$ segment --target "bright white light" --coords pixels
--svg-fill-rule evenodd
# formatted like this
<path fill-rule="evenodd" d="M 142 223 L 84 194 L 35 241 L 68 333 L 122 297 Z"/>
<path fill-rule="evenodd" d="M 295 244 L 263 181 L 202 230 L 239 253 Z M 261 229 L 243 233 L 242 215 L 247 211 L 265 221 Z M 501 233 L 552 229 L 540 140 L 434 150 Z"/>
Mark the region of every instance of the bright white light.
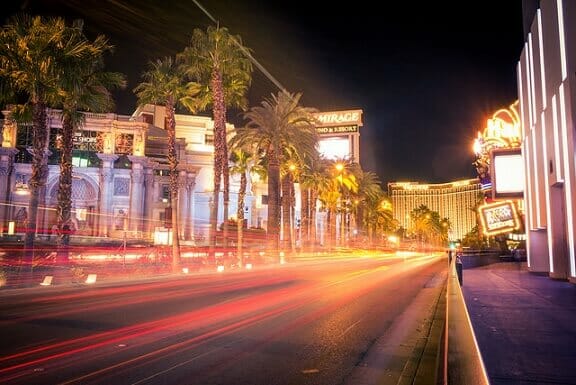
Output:
<path fill-rule="evenodd" d="M 98 274 L 88 274 L 87 278 L 85 282 L 87 284 L 92 284 L 96 283 L 97 275 Z"/>
<path fill-rule="evenodd" d="M 524 189 L 524 166 L 523 159 L 521 154 L 503 154 L 494 156 L 495 184 L 495 190 L 496 194 L 509 193 L 522 193 Z"/>
<path fill-rule="evenodd" d="M 336 137 L 331 138 L 324 138 L 319 141 L 319 151 L 321 155 L 328 159 L 342 159 L 350 157 L 350 149 L 349 140 L 346 138 Z"/>

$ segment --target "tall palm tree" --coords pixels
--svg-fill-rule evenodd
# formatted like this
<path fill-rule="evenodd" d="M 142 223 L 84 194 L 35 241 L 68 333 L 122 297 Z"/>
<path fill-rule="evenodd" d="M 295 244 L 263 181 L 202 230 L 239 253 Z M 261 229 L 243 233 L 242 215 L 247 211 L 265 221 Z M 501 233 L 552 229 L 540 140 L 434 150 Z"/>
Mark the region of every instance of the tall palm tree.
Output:
<path fill-rule="evenodd" d="M 280 214 L 279 210 L 280 198 L 280 165 L 284 159 L 285 149 L 290 148 L 299 153 L 316 151 L 318 138 L 315 126 L 316 121 L 312 114 L 316 109 L 300 106 L 301 93 L 291 94 L 278 91 L 277 95 L 273 94 L 262 102 L 260 106 L 252 107 L 244 116 L 248 122 L 246 126 L 236 130 L 236 134 L 231 140 L 239 145 L 253 145 L 264 153 L 267 159 L 268 181 L 268 204 L 267 233 L 270 245 L 274 252 L 279 252 L 279 236 Z"/>
<path fill-rule="evenodd" d="M 82 20 L 76 20 L 70 29 L 71 38 L 85 43 L 86 48 L 84 54 L 74 58 L 69 64 L 61 80 L 62 111 L 63 123 L 59 133 L 61 140 L 60 167 L 58 194 L 58 220 L 57 224 L 59 231 L 58 245 L 60 250 L 59 257 L 65 261 L 68 259 L 67 250 L 70 238 L 70 233 L 65 227 L 69 225 L 71 218 L 72 172 L 73 134 L 84 122 L 84 115 L 78 110 L 101 112 L 110 110 L 115 106 L 110 91 L 112 89 L 123 88 L 127 85 L 123 74 L 103 71 L 104 62 L 103 55 L 113 50 L 113 46 L 109 44 L 107 38 L 100 34 L 92 43 L 83 34 L 83 24 Z"/>
<path fill-rule="evenodd" d="M 85 52 L 86 42 L 68 38 L 70 32 L 63 18 L 46 18 L 22 14 L 13 16 L 0 32 L 0 95 L 4 101 L 13 101 L 16 96 L 22 97 L 32 110 L 32 174 L 29 182 L 30 190 L 30 197 L 24 245 L 29 259 L 33 258 L 34 241 L 36 234 L 37 217 L 40 195 L 45 185 L 48 171 L 46 154 L 48 145 L 47 106 L 55 104 L 60 96 L 62 76 L 70 69 L 67 65 L 74 62 L 77 57 Z"/>
<path fill-rule="evenodd" d="M 377 175 L 373 172 L 360 170 L 356 175 L 358 186 L 358 193 L 353 197 L 354 201 L 353 207 L 354 209 L 353 215 L 356 224 L 362 226 L 361 232 L 365 233 L 366 228 L 362 219 L 369 206 L 368 206 L 367 202 L 380 202 L 385 192 L 382 190 L 381 183 Z"/>
<path fill-rule="evenodd" d="M 151 103 L 166 106 L 166 129 L 168 136 L 168 159 L 170 171 L 169 175 L 172 233 L 172 267 L 174 272 L 179 271 L 180 259 L 178 203 L 178 156 L 176 151 L 175 122 L 175 107 L 179 103 L 185 106 L 192 106 L 195 102 L 194 97 L 200 90 L 200 86 L 193 82 L 185 83 L 183 68 L 171 57 L 165 57 L 149 63 L 149 69 L 142 74 L 144 82 L 140 83 L 134 90 L 140 106 Z"/>
<path fill-rule="evenodd" d="M 329 246 L 332 246 L 336 239 L 337 230 L 336 217 L 338 213 L 340 217 L 340 243 L 342 243 L 345 237 L 344 230 L 344 223 L 347 210 L 347 203 L 349 195 L 357 193 L 358 186 L 353 171 L 354 163 L 345 159 L 333 159 L 325 162 L 325 172 L 328 178 L 328 183 L 324 183 L 321 187 L 319 198 L 322 202 L 327 212 L 328 234 Z"/>
<path fill-rule="evenodd" d="M 204 86 L 195 104 L 189 107 L 192 112 L 202 111 L 212 107 L 212 111 L 214 123 L 214 186 L 212 206 L 210 212 L 210 246 L 212 250 L 216 245 L 216 237 L 220 188 L 223 181 L 224 242 L 226 242 L 228 228 L 227 224 L 229 200 L 229 178 L 226 117 L 228 107 L 236 107 L 245 111 L 247 107 L 246 95 L 251 83 L 253 67 L 248 55 L 249 49 L 243 46 L 241 38 L 230 34 L 227 28 L 209 26 L 206 31 L 199 29 L 194 29 L 190 45 L 179 55 L 185 62 L 187 75 Z"/>

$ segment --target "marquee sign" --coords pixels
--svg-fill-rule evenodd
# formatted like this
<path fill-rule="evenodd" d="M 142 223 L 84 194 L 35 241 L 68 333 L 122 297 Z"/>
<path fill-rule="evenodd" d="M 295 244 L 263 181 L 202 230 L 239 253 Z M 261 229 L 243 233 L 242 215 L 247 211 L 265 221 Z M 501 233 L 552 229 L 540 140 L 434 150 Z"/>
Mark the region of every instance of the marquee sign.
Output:
<path fill-rule="evenodd" d="M 517 211 L 516 207 L 513 201 L 507 200 L 483 205 L 478 208 L 480 220 L 483 231 L 486 236 L 491 236 L 511 232 L 517 230 L 521 227 L 521 223 Z"/>
<path fill-rule="evenodd" d="M 326 127 L 317 127 L 316 130 L 319 134 L 324 134 L 343 133 L 357 133 L 358 131 L 358 126 L 356 125 L 348 125 L 348 126 Z"/>
<path fill-rule="evenodd" d="M 344 111 L 338 111 L 317 113 L 313 114 L 315 118 L 318 122 L 316 127 L 326 127 L 357 126 L 362 126 L 362 110 L 346 110 Z"/>

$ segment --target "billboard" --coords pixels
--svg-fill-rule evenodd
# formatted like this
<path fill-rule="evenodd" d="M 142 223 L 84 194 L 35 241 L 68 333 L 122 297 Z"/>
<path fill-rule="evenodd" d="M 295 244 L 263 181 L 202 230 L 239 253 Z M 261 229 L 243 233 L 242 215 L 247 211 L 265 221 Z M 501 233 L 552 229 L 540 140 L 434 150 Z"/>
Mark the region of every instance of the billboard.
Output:
<path fill-rule="evenodd" d="M 319 140 L 319 151 L 321 155 L 327 159 L 346 159 L 350 158 L 351 154 L 350 145 L 350 141 L 345 137 L 334 137 L 330 138 L 323 138 Z"/>
<path fill-rule="evenodd" d="M 523 198 L 525 180 L 524 173 L 524 162 L 520 148 L 511 148 L 507 149 L 495 149 L 491 151 L 491 163 L 492 191 L 493 199 L 506 198 Z"/>

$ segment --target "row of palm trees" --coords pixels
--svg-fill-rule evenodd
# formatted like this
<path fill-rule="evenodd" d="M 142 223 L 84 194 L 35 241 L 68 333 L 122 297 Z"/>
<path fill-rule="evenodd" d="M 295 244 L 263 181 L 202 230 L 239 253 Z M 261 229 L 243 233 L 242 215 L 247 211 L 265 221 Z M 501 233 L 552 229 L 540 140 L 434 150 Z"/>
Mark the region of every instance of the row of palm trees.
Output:
<path fill-rule="evenodd" d="M 321 202 L 321 209 L 326 211 L 331 235 L 327 238 L 334 242 L 336 217 L 340 215 L 341 235 L 352 220 L 354 226 L 365 228 L 369 234 L 394 227 L 391 212 L 379 206 L 385 195 L 375 174 L 362 171 L 356 162 L 332 163 L 319 156 L 314 109 L 300 106 L 302 94 L 281 91 L 264 100 L 260 105 L 249 109 L 246 96 L 251 84 L 253 68 L 249 49 L 243 46 L 241 38 L 233 35 L 225 28 L 217 26 L 193 30 L 190 44 L 177 54 L 152 61 L 142 76 L 142 82 L 134 88 L 140 106 L 151 103 L 166 106 L 166 128 L 168 135 L 168 153 L 173 231 L 178 235 L 178 158 L 176 150 L 175 125 L 176 109 L 182 107 L 193 113 L 211 110 L 214 122 L 214 180 L 212 206 L 210 212 L 210 247 L 215 248 L 220 191 L 223 197 L 223 218 L 229 218 L 229 170 L 240 174 L 241 180 L 237 218 L 243 219 L 243 201 L 249 173 L 260 173 L 266 177 L 268 186 L 268 219 L 267 234 L 272 250 L 280 250 L 280 233 L 283 233 L 284 248 L 294 248 L 294 183 L 299 183 L 302 193 L 301 231 L 303 243 L 316 242 L 316 202 Z M 103 35 L 91 40 L 84 35 L 82 21 L 75 21 L 69 26 L 63 18 L 47 18 L 22 14 L 14 16 L 0 31 L 0 101 L 13 105 L 13 118 L 32 121 L 32 174 L 29 182 L 30 192 L 29 215 L 25 238 L 25 248 L 33 252 L 36 218 L 40 195 L 46 183 L 48 129 L 46 125 L 47 108 L 61 108 L 63 120 L 61 133 L 62 145 L 58 199 L 59 246 L 68 246 L 71 209 L 72 167 L 72 135 L 83 123 L 81 111 L 104 112 L 114 107 L 111 90 L 127 87 L 124 74 L 104 71 L 105 55 L 113 52 L 113 47 Z M 228 134 L 226 127 L 227 110 L 233 108 L 244 110 L 245 125 Z M 180 254 L 178 239 L 175 235 L 172 252 L 174 270 L 179 268 Z M 224 240 L 228 238 L 228 221 L 224 220 Z M 238 247 L 242 247 L 242 226 L 238 226 L 239 238 Z"/>
<path fill-rule="evenodd" d="M 78 111 L 106 111 L 114 106 L 110 91 L 127 85 L 123 74 L 104 71 L 104 56 L 114 48 L 102 34 L 91 41 L 83 34 L 83 21 L 77 20 L 68 26 L 63 18 L 44 18 L 20 14 L 12 17 L 10 23 L 4 26 L 0 33 L 0 103 L 15 103 L 12 110 L 14 119 L 32 122 L 32 145 L 29 150 L 32 156 L 32 174 L 29 181 L 30 198 L 24 245 L 32 259 L 40 194 L 46 185 L 48 140 L 47 107 L 58 107 L 62 109 L 62 129 L 59 133 L 62 143 L 58 197 L 58 225 L 61 236 L 58 244 L 67 246 L 69 239 L 71 208 L 73 132 L 82 124 L 83 115 Z M 61 259 L 68 256 L 60 254 Z"/>
<path fill-rule="evenodd" d="M 409 230 L 411 235 L 418 241 L 424 244 L 439 246 L 446 245 L 448 241 L 448 233 L 451 226 L 449 219 L 440 217 L 439 213 L 430 209 L 425 205 L 420 205 L 412 210 L 410 213 L 410 217 L 412 225 Z"/>

